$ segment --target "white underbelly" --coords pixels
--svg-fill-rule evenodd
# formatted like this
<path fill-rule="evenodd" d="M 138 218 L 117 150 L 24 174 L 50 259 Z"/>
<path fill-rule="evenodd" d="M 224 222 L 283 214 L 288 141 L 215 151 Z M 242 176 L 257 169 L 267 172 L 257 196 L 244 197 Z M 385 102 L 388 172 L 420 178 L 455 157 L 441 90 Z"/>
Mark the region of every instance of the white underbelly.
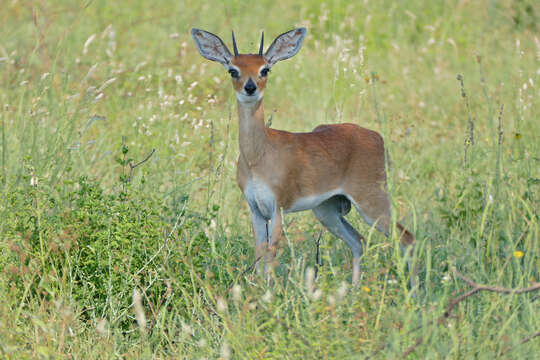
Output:
<path fill-rule="evenodd" d="M 292 206 L 288 209 L 284 209 L 285 213 L 303 211 L 312 209 L 316 207 L 326 200 L 333 196 L 343 193 L 341 189 L 337 189 L 332 191 L 300 198 L 295 201 Z"/>
<path fill-rule="evenodd" d="M 249 180 L 244 189 L 244 196 L 252 208 L 256 207 L 263 217 L 270 219 L 276 209 L 276 197 L 269 186 L 259 180 Z M 291 207 L 282 209 L 286 213 L 309 210 L 316 207 L 326 200 L 338 194 L 343 194 L 342 189 L 337 189 L 323 193 L 298 198 Z"/>

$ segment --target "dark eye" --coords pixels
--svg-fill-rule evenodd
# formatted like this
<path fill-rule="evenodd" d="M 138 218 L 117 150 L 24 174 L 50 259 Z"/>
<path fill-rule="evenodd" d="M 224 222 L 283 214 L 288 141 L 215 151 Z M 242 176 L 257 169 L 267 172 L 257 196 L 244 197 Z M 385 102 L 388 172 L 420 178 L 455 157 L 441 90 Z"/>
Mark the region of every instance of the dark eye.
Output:
<path fill-rule="evenodd" d="M 239 78 L 239 73 L 236 69 L 232 68 L 227 71 L 230 73 L 230 74 L 232 78 Z"/>
<path fill-rule="evenodd" d="M 262 77 L 266 77 L 270 71 L 270 69 L 269 68 L 265 68 L 260 71 L 260 76 Z"/>

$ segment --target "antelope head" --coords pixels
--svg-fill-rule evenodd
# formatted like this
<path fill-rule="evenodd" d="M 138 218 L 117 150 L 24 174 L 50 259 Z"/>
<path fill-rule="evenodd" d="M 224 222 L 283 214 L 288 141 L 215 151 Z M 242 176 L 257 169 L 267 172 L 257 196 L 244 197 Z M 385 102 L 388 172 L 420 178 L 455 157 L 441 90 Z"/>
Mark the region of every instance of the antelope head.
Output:
<path fill-rule="evenodd" d="M 190 31 L 201 55 L 207 59 L 221 63 L 230 74 L 235 94 L 239 102 L 244 103 L 251 103 L 256 102 L 262 99 L 268 75 L 273 65 L 279 61 L 287 59 L 295 55 L 300 49 L 304 38 L 306 34 L 306 28 L 298 28 L 282 34 L 277 37 L 264 54 L 264 32 L 262 33 L 260 45 L 258 54 L 239 54 L 234 32 L 232 34 L 233 48 L 234 54 L 232 54 L 222 40 L 217 36 L 209 32 L 194 28 Z"/>

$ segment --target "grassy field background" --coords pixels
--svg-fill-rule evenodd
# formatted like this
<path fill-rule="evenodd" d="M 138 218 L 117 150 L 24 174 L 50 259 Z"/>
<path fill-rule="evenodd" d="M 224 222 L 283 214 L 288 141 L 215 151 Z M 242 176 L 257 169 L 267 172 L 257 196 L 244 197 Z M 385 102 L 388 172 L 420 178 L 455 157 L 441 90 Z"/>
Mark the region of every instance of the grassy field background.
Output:
<path fill-rule="evenodd" d="M 540 317 L 538 292 L 508 295 L 481 291 L 459 303 L 447 320 L 436 323 L 448 304 L 471 287 L 455 275 L 456 270 L 479 283 L 519 289 L 540 281 L 539 209 L 540 111 L 540 7 L 536 1 L 268 1 L 28 1 L 5 0 L 0 15 L 0 351 L 1 358 L 220 358 L 224 359 L 401 358 L 413 344 L 408 358 L 532 358 L 540 352 L 539 330 Z M 392 157 L 390 188 L 396 217 L 416 234 L 420 286 L 416 299 L 410 299 L 406 268 L 394 235 L 388 240 L 351 213 L 348 218 L 367 238 L 362 279 L 359 288 L 350 289 L 351 253 L 345 244 L 324 231 L 311 213 L 289 214 L 272 286 L 250 270 L 254 255 L 248 207 L 235 183 L 235 166 L 238 153 L 236 103 L 226 71 L 198 55 L 188 31 L 194 26 L 219 34 L 231 48 L 230 31 L 236 32 L 240 52 L 256 52 L 262 29 L 268 40 L 299 25 L 309 30 L 300 54 L 273 67 L 265 95 L 266 114 L 274 128 L 305 132 L 322 123 L 352 122 L 381 132 Z M 323 263 L 313 281 L 317 239 Z"/>

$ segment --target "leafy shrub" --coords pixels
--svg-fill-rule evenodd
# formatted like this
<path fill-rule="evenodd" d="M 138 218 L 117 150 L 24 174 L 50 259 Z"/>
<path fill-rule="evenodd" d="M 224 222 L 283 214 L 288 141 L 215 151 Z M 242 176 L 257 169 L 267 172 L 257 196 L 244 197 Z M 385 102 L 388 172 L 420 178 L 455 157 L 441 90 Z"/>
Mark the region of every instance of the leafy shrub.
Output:
<path fill-rule="evenodd" d="M 26 282 L 31 281 L 30 291 L 32 296 L 42 296 L 50 300 L 66 296 L 82 307 L 81 311 L 88 319 L 106 317 L 119 326 L 126 328 L 132 324 L 131 297 L 134 286 L 143 289 L 149 300 L 161 298 L 168 288 L 166 284 L 174 275 L 173 286 L 184 289 L 193 287 L 190 270 L 203 274 L 208 260 L 209 240 L 204 230 L 210 221 L 206 217 L 170 206 L 163 199 L 146 194 L 143 188 L 137 189 L 129 184 L 130 179 L 121 178 L 120 191 L 108 191 L 97 180 L 82 176 L 75 181 L 65 180 L 62 187 L 52 188 L 44 183 L 37 186 L 20 185 L 7 194 L 2 213 L 6 214 L 5 231 L 9 239 L 0 258 L 0 271 L 8 273 L 12 288 L 22 293 Z M 185 206 L 187 195 L 181 198 Z"/>

